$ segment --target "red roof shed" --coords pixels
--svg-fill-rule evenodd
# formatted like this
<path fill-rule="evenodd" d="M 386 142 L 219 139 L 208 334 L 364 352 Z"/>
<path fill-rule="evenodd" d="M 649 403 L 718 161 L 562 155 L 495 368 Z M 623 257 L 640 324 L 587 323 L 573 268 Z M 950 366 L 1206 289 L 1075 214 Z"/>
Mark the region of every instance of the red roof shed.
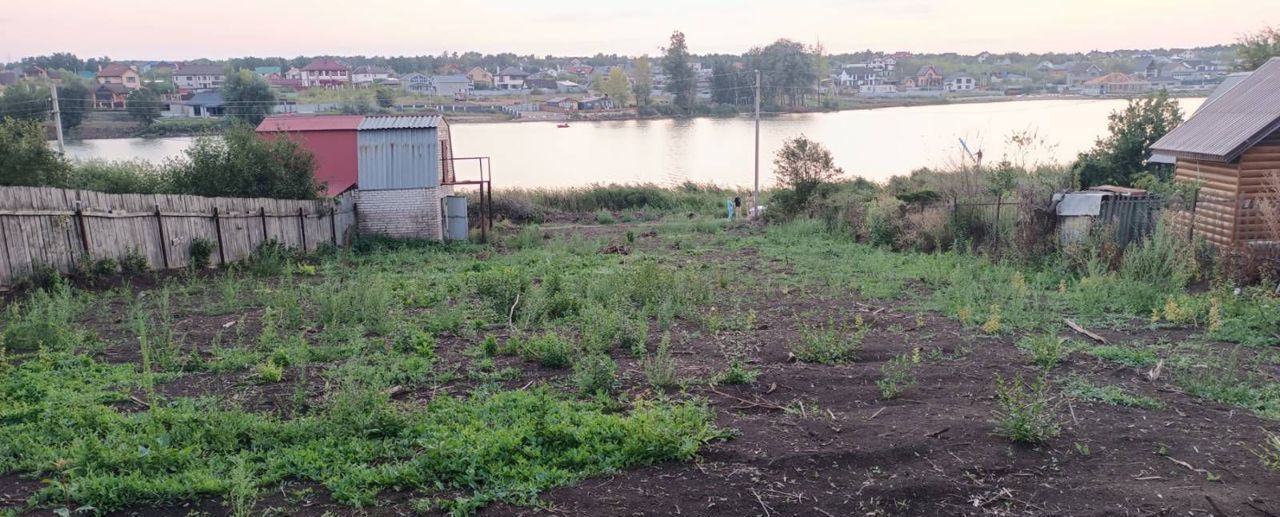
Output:
<path fill-rule="evenodd" d="M 356 185 L 358 176 L 357 143 L 357 128 L 365 117 L 360 115 L 340 115 L 336 116 L 275 116 L 266 118 L 255 130 L 265 138 L 270 139 L 282 135 L 297 141 L 313 153 L 316 161 L 316 180 L 327 183 L 327 195 L 335 196 Z"/>

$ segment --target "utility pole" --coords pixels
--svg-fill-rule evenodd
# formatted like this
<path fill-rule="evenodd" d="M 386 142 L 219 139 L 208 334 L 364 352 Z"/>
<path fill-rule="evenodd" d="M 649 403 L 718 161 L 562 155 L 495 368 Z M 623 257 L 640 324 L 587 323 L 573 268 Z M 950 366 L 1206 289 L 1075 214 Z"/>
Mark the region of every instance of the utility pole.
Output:
<path fill-rule="evenodd" d="M 760 90 L 761 74 L 759 70 L 755 70 L 755 143 L 754 166 L 754 189 L 753 206 L 749 209 L 759 217 L 760 197 L 759 170 L 760 148 Z"/>
<path fill-rule="evenodd" d="M 63 133 L 63 128 L 60 111 L 57 86 L 50 82 L 49 85 L 52 97 L 52 112 L 55 125 L 55 131 L 58 144 L 58 150 L 60 154 L 65 154 L 65 149 Z"/>

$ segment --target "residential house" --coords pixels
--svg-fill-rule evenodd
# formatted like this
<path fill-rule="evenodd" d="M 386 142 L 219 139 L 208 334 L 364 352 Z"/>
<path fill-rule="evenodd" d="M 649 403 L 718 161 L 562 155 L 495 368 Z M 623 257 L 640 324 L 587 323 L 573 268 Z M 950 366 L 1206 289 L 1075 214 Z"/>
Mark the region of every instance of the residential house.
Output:
<path fill-rule="evenodd" d="M 1104 72 L 1101 67 L 1093 63 L 1085 61 L 1084 62 L 1070 61 L 1059 65 L 1055 65 L 1047 72 L 1051 79 L 1057 82 L 1065 83 L 1068 88 L 1074 88 L 1089 80 L 1102 76 Z"/>
<path fill-rule="evenodd" d="M 586 88 L 573 81 L 562 80 L 556 82 L 556 90 L 560 93 L 586 93 Z"/>
<path fill-rule="evenodd" d="M 1151 82 L 1122 73 L 1112 73 L 1084 82 L 1081 87 L 1082 93 L 1086 95 L 1129 95 L 1145 93 L 1151 89 Z"/>
<path fill-rule="evenodd" d="M 1031 78 L 1018 73 L 1006 71 L 1000 71 L 996 72 L 992 72 L 988 77 L 988 83 L 995 84 L 1023 84 L 1032 82 Z"/>
<path fill-rule="evenodd" d="M 607 96 L 601 97 L 591 96 L 593 97 L 586 97 L 578 101 L 578 111 L 602 111 L 614 108 L 614 103 Z"/>
<path fill-rule="evenodd" d="M 897 81 L 897 87 L 898 91 L 906 91 L 913 90 L 917 89 L 917 85 L 914 77 L 907 76 Z"/>
<path fill-rule="evenodd" d="M 98 109 L 124 109 L 127 105 L 127 97 L 131 90 L 123 84 L 119 83 L 110 82 L 99 84 L 94 91 L 94 107 Z"/>
<path fill-rule="evenodd" d="M 400 77 L 401 87 L 405 92 L 420 95 L 427 95 L 431 94 L 432 86 L 431 78 L 423 73 L 413 72 L 404 75 Z"/>
<path fill-rule="evenodd" d="M 1280 167 L 1274 157 L 1280 154 L 1280 58 L 1272 58 L 1246 77 L 1236 78 L 1216 90 L 1191 117 L 1150 146 L 1153 152 L 1175 157 L 1174 181 L 1198 185 L 1196 217 L 1174 220 L 1184 228 L 1216 245 L 1242 247 L 1273 244 L 1280 238 L 1267 228 L 1262 211 L 1263 201 L 1268 197 L 1267 184 L 1280 175 Z"/>
<path fill-rule="evenodd" d="M 185 65 L 173 72 L 172 77 L 174 84 L 179 90 L 188 91 L 196 91 L 220 89 L 226 80 L 226 68 L 221 65 Z"/>
<path fill-rule="evenodd" d="M 944 89 L 949 92 L 971 91 L 976 89 L 977 83 L 976 79 L 972 75 L 961 72 L 945 77 L 943 83 Z"/>
<path fill-rule="evenodd" d="M 294 79 L 302 81 L 304 75 L 303 71 L 299 68 L 295 67 L 291 67 L 284 73 L 284 77 L 288 79 Z"/>
<path fill-rule="evenodd" d="M 305 87 L 338 88 L 352 84 L 351 68 L 338 60 L 327 58 L 318 58 L 301 69 L 301 79 Z"/>
<path fill-rule="evenodd" d="M 547 72 L 539 72 L 529 75 L 525 80 L 525 87 L 530 89 L 549 90 L 553 91 L 556 90 L 557 79 L 555 75 Z"/>
<path fill-rule="evenodd" d="M 438 75 L 430 78 L 431 83 L 430 92 L 435 95 L 458 98 L 468 96 L 473 88 L 473 84 L 468 76 L 459 74 L 457 75 Z"/>
<path fill-rule="evenodd" d="M 142 85 L 140 76 L 135 67 L 119 63 L 113 63 L 101 69 L 96 75 L 96 81 L 100 84 L 118 84 L 130 90 L 140 88 Z"/>
<path fill-rule="evenodd" d="M 574 99 L 566 97 L 554 97 L 543 102 L 540 107 L 541 111 L 568 113 L 578 110 L 578 102 Z"/>
<path fill-rule="evenodd" d="M 48 79 L 48 74 L 45 68 L 35 65 L 30 65 L 22 68 L 22 77 L 24 78 L 42 80 Z"/>
<path fill-rule="evenodd" d="M 865 63 L 857 63 L 842 66 L 838 75 L 834 77 L 836 84 L 842 87 L 851 88 L 856 88 L 874 81 L 877 76 L 877 72 Z"/>
<path fill-rule="evenodd" d="M 392 77 L 393 71 L 389 68 L 377 65 L 364 65 L 355 68 L 352 72 L 351 81 L 353 85 L 364 86 L 381 83 Z"/>
<path fill-rule="evenodd" d="M 266 79 L 271 87 L 284 92 L 295 92 L 304 88 L 303 84 L 301 79 L 293 79 L 277 76 L 271 76 Z"/>
<path fill-rule="evenodd" d="M 219 91 L 202 91 L 194 94 L 191 98 L 180 103 L 184 115 L 190 117 L 216 117 L 223 116 L 225 112 L 225 102 Z"/>
<path fill-rule="evenodd" d="M 481 88 L 492 88 L 494 84 L 494 75 L 481 67 L 473 67 L 466 75 L 471 80 L 474 87 Z"/>
<path fill-rule="evenodd" d="M 568 72 L 585 78 L 591 76 L 594 71 L 594 67 L 584 63 L 579 59 L 575 58 L 570 61 L 569 65 L 564 70 Z"/>
<path fill-rule="evenodd" d="M 517 67 L 512 66 L 501 70 L 497 76 L 494 84 L 497 89 L 516 90 L 525 88 L 525 79 L 530 75 Z"/>
<path fill-rule="evenodd" d="M 1163 66 L 1167 61 L 1163 61 L 1153 56 L 1144 56 L 1135 61 L 1133 67 L 1134 72 L 1133 76 L 1148 80 L 1162 77 L 1164 70 Z"/>
<path fill-rule="evenodd" d="M 944 81 L 945 77 L 932 65 L 923 65 L 916 74 L 915 83 L 917 88 L 923 90 L 936 90 L 943 89 Z"/>

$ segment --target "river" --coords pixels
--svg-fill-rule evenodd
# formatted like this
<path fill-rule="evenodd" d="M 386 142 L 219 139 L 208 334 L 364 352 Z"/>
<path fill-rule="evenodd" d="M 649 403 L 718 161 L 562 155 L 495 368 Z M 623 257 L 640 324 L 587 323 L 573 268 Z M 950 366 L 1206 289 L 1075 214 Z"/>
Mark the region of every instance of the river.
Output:
<path fill-rule="evenodd" d="M 1028 164 L 1069 161 L 1106 132 L 1108 114 L 1125 106 L 1126 100 L 1053 99 L 911 107 L 770 116 L 762 119 L 760 137 L 762 186 L 773 184 L 772 157 L 784 140 L 803 134 L 827 146 L 844 173 L 879 181 L 923 167 L 945 167 L 961 161 L 961 138 L 973 152 L 981 150 L 987 162 L 1006 158 Z M 491 156 L 495 187 L 567 187 L 603 183 L 654 183 L 671 186 L 686 181 L 733 186 L 750 186 L 753 174 L 754 121 L 747 117 L 586 122 L 572 122 L 568 128 L 558 128 L 551 122 L 453 124 L 452 128 L 455 156 Z M 157 161 L 181 154 L 193 138 L 176 138 L 95 140 L 68 142 L 67 151 L 72 158 L 143 159 Z M 1008 141 L 1014 132 L 1034 133 L 1039 143 L 1019 148 Z M 1200 98 L 1178 99 L 1188 115 L 1204 101 Z M 469 169 L 460 166 L 458 179 L 469 179 Z"/>

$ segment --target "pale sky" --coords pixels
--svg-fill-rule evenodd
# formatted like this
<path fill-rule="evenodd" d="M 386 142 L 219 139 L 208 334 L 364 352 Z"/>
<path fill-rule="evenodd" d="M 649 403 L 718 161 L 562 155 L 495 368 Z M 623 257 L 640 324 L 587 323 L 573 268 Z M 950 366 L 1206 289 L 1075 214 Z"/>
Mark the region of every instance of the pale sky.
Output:
<path fill-rule="evenodd" d="M 1234 42 L 1238 35 L 1280 22 L 1280 0 L 646 0 L 621 2 L 606 0 L 133 0 L 126 2 L 67 0 L 50 3 L 7 0 L 0 12 L 0 61 L 66 50 L 84 57 L 107 55 L 119 59 L 172 59 L 315 55 L 434 55 L 444 51 L 513 52 L 524 55 L 657 54 L 673 29 L 685 31 L 692 53 L 738 53 L 783 37 L 807 43 L 821 41 L 831 54 L 864 50 L 931 52 L 1059 52 L 1164 47 L 1192 47 Z"/>

